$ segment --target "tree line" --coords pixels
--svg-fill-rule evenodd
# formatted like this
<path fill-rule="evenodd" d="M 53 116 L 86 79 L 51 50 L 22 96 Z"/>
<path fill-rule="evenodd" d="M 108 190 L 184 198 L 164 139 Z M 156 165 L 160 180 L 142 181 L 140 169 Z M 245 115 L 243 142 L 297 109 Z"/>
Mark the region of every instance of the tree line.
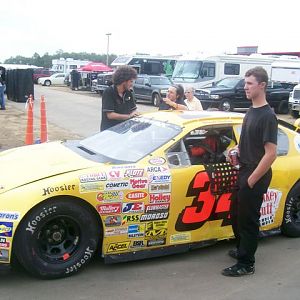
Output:
<path fill-rule="evenodd" d="M 47 52 L 41 56 L 37 53 L 34 53 L 32 57 L 26 57 L 18 55 L 14 57 L 11 57 L 5 60 L 4 63 L 9 64 L 29 64 L 34 65 L 39 67 L 50 68 L 52 65 L 52 60 L 62 58 L 72 58 L 78 60 L 85 60 L 99 62 L 106 64 L 106 60 L 107 58 L 106 54 L 101 54 L 82 52 L 77 53 L 75 52 L 64 52 L 63 50 L 59 50 L 55 52 L 57 53 L 51 55 Z M 118 56 L 114 54 L 110 54 L 108 60 L 109 64 Z"/>

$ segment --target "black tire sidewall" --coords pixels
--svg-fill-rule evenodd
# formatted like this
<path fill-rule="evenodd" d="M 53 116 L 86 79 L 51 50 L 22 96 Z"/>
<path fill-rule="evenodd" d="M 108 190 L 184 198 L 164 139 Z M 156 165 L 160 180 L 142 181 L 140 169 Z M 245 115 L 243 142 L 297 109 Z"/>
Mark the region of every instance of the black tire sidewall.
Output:
<path fill-rule="evenodd" d="M 226 112 L 230 111 L 233 111 L 233 105 L 231 100 L 227 99 L 223 99 L 221 103 L 220 104 L 219 109 L 222 111 L 228 111 Z M 223 109 L 224 105 L 224 103 L 225 103 L 228 102 L 229 104 L 230 108 L 229 110 L 225 110 Z"/>
<path fill-rule="evenodd" d="M 155 107 L 159 107 L 161 100 L 160 96 L 159 95 L 155 93 L 153 96 L 153 104 Z M 157 98 L 157 102 L 156 100 Z"/>
<path fill-rule="evenodd" d="M 49 201 L 32 209 L 25 217 L 22 221 L 17 230 L 14 252 L 22 265 L 31 273 L 39 277 L 48 278 L 56 278 L 68 276 L 81 270 L 91 259 L 96 251 L 99 237 L 99 232 L 97 222 L 93 217 L 90 210 L 85 206 L 75 202 L 65 201 Z M 38 255 L 38 249 L 36 249 L 36 241 L 38 233 L 43 226 L 52 219 L 58 216 L 67 216 L 77 223 L 80 231 L 80 235 L 78 245 L 74 253 L 65 261 L 58 263 L 50 263 Z"/>
<path fill-rule="evenodd" d="M 295 201 L 299 201 L 297 199 L 300 195 L 300 183 L 297 183 L 292 189 L 289 193 L 286 200 L 283 218 L 282 225 L 281 230 L 282 228 L 282 233 L 287 236 L 294 237 L 300 237 L 300 223 L 296 225 L 291 215 L 291 208 Z"/>

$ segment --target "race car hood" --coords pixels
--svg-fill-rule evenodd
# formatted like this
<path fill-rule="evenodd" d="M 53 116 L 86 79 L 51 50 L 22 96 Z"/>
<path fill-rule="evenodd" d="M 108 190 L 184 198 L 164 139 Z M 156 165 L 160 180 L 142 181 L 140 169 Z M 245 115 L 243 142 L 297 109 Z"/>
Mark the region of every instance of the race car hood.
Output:
<path fill-rule="evenodd" d="M 67 148 L 60 142 L 52 142 L 37 145 L 27 146 L 11 149 L 0 153 L 0 193 L 4 192 L 23 185 L 45 178 L 73 171 L 87 168 L 95 165 L 95 163 L 84 158 Z"/>

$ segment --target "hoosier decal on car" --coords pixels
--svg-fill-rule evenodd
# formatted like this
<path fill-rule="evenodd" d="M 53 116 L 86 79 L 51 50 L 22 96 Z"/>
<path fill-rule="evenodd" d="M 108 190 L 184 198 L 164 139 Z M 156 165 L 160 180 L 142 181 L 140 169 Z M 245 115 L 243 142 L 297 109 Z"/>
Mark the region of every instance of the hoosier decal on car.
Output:
<path fill-rule="evenodd" d="M 142 202 L 136 202 L 132 203 L 123 203 L 123 205 L 122 212 L 126 214 L 144 212 L 144 203 Z"/>
<path fill-rule="evenodd" d="M 171 199 L 171 194 L 169 193 L 158 193 L 156 194 L 149 194 L 149 200 L 150 204 L 169 203 Z"/>
<path fill-rule="evenodd" d="M 107 180 L 107 177 L 105 172 L 98 172 L 100 173 L 87 174 L 79 176 L 79 179 L 81 183 L 94 182 L 103 181 Z"/>
<path fill-rule="evenodd" d="M 101 202 L 117 202 L 124 199 L 124 195 L 123 191 L 106 191 L 104 192 L 99 192 L 97 195 L 97 200 Z"/>
<path fill-rule="evenodd" d="M 130 241 L 124 241 L 126 242 L 111 243 L 108 247 L 107 252 L 110 253 L 115 252 L 124 251 L 129 249 Z"/>
<path fill-rule="evenodd" d="M 144 169 L 127 169 L 124 173 L 124 177 L 126 178 L 141 177 L 144 175 Z"/>
<path fill-rule="evenodd" d="M 111 204 L 97 205 L 97 211 L 98 211 L 100 215 L 115 214 L 119 214 L 121 213 L 121 209 L 122 205 L 121 203 L 113 203 Z"/>
<path fill-rule="evenodd" d="M 282 192 L 278 190 L 272 189 L 268 189 L 267 193 L 263 195 L 263 200 L 262 205 L 260 211 L 261 216 L 260 217 L 260 226 L 265 226 L 274 223 L 275 215 L 277 210 L 279 206 L 280 200 L 282 196 Z"/>
<path fill-rule="evenodd" d="M 163 184 L 150 184 L 149 187 L 149 192 L 152 193 L 164 193 L 171 192 L 171 183 L 167 183 Z"/>
<path fill-rule="evenodd" d="M 137 192 L 128 192 L 130 193 L 126 194 L 126 198 L 130 200 L 141 200 L 147 197 L 148 194 L 145 192 L 139 191 L 135 191 Z"/>
<path fill-rule="evenodd" d="M 75 189 L 75 185 L 70 185 L 64 184 L 60 186 L 59 186 L 43 188 L 43 192 L 42 196 L 46 196 L 51 194 L 54 193 L 69 191 L 74 191 Z"/>
<path fill-rule="evenodd" d="M 104 222 L 106 227 L 120 226 L 122 220 L 120 215 L 116 215 L 112 216 L 108 216 L 106 217 Z"/>

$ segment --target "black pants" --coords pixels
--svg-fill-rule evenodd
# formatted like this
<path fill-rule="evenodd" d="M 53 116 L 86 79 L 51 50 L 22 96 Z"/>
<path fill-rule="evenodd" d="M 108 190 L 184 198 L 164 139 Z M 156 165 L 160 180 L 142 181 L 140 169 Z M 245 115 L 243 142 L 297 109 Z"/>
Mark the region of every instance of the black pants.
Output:
<path fill-rule="evenodd" d="M 272 177 L 272 173 L 271 169 L 256 183 L 252 189 L 248 185 L 247 180 L 255 168 L 242 167 L 240 171 L 238 181 L 239 185 L 239 189 L 235 198 L 231 204 L 231 214 L 233 231 L 237 241 L 238 259 L 238 263 L 245 265 L 254 265 L 255 261 L 255 257 L 254 257 L 257 247 L 257 242 L 259 231 L 260 210 L 263 199 L 263 194 L 266 193 Z"/>

